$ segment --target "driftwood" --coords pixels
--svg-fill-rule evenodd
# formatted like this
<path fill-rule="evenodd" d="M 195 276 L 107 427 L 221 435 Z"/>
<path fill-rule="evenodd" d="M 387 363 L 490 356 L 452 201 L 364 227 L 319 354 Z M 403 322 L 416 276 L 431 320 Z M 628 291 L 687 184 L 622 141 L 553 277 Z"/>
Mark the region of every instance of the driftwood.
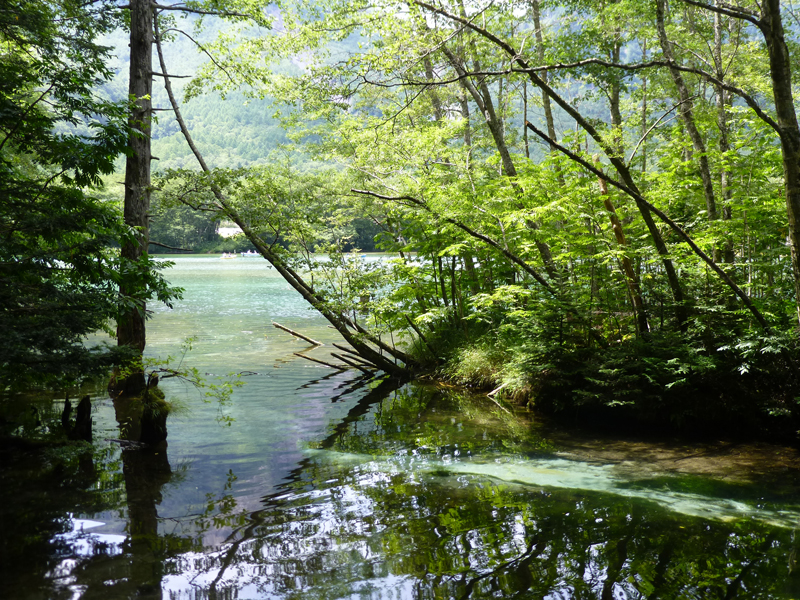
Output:
<path fill-rule="evenodd" d="M 295 331 L 276 322 L 272 322 L 272 325 L 277 328 L 285 331 L 314 345 L 319 346 L 323 346 L 324 344 L 300 333 Z"/>
<path fill-rule="evenodd" d="M 504 383 L 487 394 L 488 397 L 493 397 L 510 384 L 507 382 L 505 383 Z"/>
<path fill-rule="evenodd" d="M 293 353 L 294 355 L 316 363 L 341 371 L 346 370 L 351 367 L 343 365 L 338 365 L 331 363 L 326 362 L 322 360 L 318 359 L 299 353 Z"/>

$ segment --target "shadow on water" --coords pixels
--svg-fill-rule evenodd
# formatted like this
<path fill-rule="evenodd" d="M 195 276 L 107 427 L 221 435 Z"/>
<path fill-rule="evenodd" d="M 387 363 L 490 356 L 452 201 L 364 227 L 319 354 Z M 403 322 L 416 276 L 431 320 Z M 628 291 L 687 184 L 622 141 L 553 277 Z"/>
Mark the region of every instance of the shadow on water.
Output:
<path fill-rule="evenodd" d="M 234 530 L 227 541 L 230 545 L 219 562 L 219 571 L 210 584 L 208 590 L 208 598 L 212 600 L 222 597 L 218 595 L 217 588 L 230 567 L 236 565 L 241 545 L 250 541 L 258 535 L 258 528 L 264 524 L 271 510 L 281 508 L 288 488 L 294 490 L 298 485 L 313 488 L 313 482 L 305 480 L 306 474 L 313 466 L 313 459 L 304 457 L 274 493 L 264 497 L 262 501 L 264 508 L 249 515 L 247 526 Z M 351 408 L 343 419 L 332 426 L 332 430 L 326 438 L 319 443 L 320 448 L 331 448 L 341 436 L 346 434 L 350 425 L 365 416 L 375 404 L 380 402 L 401 386 L 402 382 L 392 378 L 386 378 L 380 381 Z M 331 397 L 331 402 L 335 402 L 376 381 L 369 377 L 360 377 L 353 383 L 342 385 L 343 391 Z M 321 378 L 303 386 L 308 387 L 322 382 L 328 378 Z"/>

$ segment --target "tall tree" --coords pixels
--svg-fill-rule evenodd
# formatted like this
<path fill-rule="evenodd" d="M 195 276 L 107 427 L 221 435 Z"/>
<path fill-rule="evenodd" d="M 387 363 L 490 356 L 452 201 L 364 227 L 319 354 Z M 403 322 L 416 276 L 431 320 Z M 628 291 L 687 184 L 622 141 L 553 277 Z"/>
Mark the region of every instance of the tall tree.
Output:
<path fill-rule="evenodd" d="M 74 0 L 12 1 L 0 14 L 0 192 L 0 326 L 6 336 L 0 352 L 0 386 L 29 384 L 65 385 L 105 370 L 126 353 L 102 348 L 88 349 L 83 342 L 84 335 L 107 326 L 107 321 L 122 314 L 137 300 L 116 288 L 127 289 L 128 281 L 137 280 L 143 297 L 156 295 L 168 301 L 172 293 L 147 259 L 119 256 L 112 246 L 129 241 L 133 235 L 113 206 L 97 197 L 101 174 L 113 172 L 115 158 L 125 150 L 128 129 L 125 120 L 128 103 L 112 104 L 96 96 L 96 87 L 111 76 L 105 64 L 109 50 L 95 43 L 96 36 L 116 26 L 108 3 L 88 4 Z"/>
<path fill-rule="evenodd" d="M 129 117 L 129 136 L 125 175 L 124 220 L 136 233 L 136 237 L 123 244 L 122 256 L 134 261 L 146 255 L 149 243 L 150 208 L 152 187 L 151 178 L 151 166 L 154 159 L 151 150 L 151 134 L 153 114 L 152 97 L 153 77 L 161 75 L 153 70 L 154 19 L 158 13 L 178 12 L 185 15 L 218 16 L 241 22 L 269 26 L 272 22 L 265 14 L 265 2 L 244 0 L 204 1 L 186 5 L 160 5 L 150 0 L 131 0 L 126 7 L 129 12 L 129 96 L 133 104 Z M 137 299 L 117 321 L 117 345 L 132 348 L 141 355 L 146 345 L 146 296 L 142 284 L 134 281 L 121 288 L 121 293 Z M 124 379 L 114 384 L 127 394 L 134 395 L 142 391 L 145 385 L 144 372 L 135 369 Z M 176 33 L 186 33 L 177 28 Z"/>
<path fill-rule="evenodd" d="M 150 0 L 131 0 L 129 4 L 130 26 L 129 96 L 134 103 L 129 119 L 130 132 L 125 172 L 124 215 L 126 224 L 136 231 L 136 237 L 122 246 L 122 256 L 135 261 L 147 252 L 149 237 L 149 217 L 151 190 L 151 153 L 153 30 L 153 8 Z M 145 301 L 141 299 L 117 323 L 117 341 L 120 346 L 128 346 L 142 353 L 146 343 L 145 317 L 146 313 Z M 130 377 L 126 388 L 129 393 L 138 393 L 144 387 L 144 373 L 139 373 Z M 122 293 L 137 293 L 136 289 L 122 289 Z"/>

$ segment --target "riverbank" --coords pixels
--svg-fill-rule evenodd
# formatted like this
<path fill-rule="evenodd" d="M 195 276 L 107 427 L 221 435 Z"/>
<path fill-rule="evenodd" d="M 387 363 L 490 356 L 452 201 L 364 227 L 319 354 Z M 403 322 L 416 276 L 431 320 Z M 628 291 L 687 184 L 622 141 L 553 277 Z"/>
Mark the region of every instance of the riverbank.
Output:
<path fill-rule="evenodd" d="M 444 361 L 436 370 L 436 377 L 514 404 L 528 406 L 566 425 L 620 433 L 632 431 L 654 435 L 679 435 L 689 439 L 768 440 L 794 445 L 800 445 L 800 351 L 794 331 L 780 335 L 743 338 L 729 344 L 703 345 L 690 337 L 650 335 L 647 340 L 631 339 L 601 348 L 542 347 L 531 344 L 511 344 L 494 334 L 487 334 L 475 341 L 446 348 Z"/>

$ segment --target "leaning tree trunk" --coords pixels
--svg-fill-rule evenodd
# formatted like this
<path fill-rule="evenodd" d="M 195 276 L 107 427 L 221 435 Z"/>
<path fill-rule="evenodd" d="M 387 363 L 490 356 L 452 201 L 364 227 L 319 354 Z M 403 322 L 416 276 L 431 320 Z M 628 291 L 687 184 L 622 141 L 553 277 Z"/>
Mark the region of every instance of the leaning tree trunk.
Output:
<path fill-rule="evenodd" d="M 214 196 L 219 210 L 236 223 L 262 256 L 269 262 L 291 287 L 298 291 L 309 304 L 327 319 L 330 323 L 354 349 L 356 354 L 373 366 L 394 376 L 409 377 L 418 365 L 418 361 L 406 353 L 384 342 L 346 315 L 331 308 L 325 297 L 310 285 L 257 235 L 231 205 L 218 186 L 210 179 L 210 190 Z M 183 135 L 190 149 L 195 156 L 203 172 L 209 174 L 211 170 L 196 145 L 183 118 L 173 90 L 161 47 L 157 20 L 154 25 L 158 56 L 166 91 L 176 119 Z M 405 364 L 398 364 L 398 360 Z"/>
<path fill-rule="evenodd" d="M 149 0 L 130 0 L 130 68 L 129 95 L 136 100 L 129 122 L 132 131 L 129 142 L 130 153 L 126 162 L 124 209 L 124 219 L 126 224 L 136 229 L 136 239 L 124 244 L 121 250 L 122 258 L 137 262 L 146 251 L 148 244 L 148 215 L 150 204 L 150 162 L 152 158 L 150 145 L 152 77 L 153 13 Z M 137 305 L 120 318 L 117 325 L 117 341 L 119 346 L 131 346 L 141 353 L 145 347 L 145 303 L 142 292 L 136 283 L 124 282 L 121 286 L 121 295 L 137 298 Z M 144 389 L 144 373 L 136 373 L 127 378 L 122 387 L 126 393 L 136 394 Z"/>

